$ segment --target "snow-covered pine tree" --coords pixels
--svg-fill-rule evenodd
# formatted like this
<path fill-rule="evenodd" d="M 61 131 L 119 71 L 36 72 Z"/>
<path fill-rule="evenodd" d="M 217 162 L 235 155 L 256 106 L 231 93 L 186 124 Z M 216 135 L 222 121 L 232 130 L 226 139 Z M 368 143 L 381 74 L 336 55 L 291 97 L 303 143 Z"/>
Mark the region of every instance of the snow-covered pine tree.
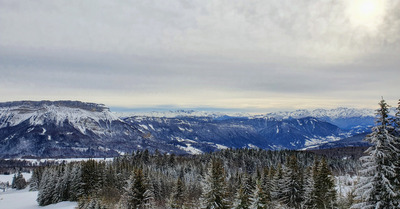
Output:
<path fill-rule="evenodd" d="M 82 181 L 82 164 L 80 163 L 73 163 L 72 165 L 70 177 L 71 178 L 69 181 L 70 186 L 69 187 L 68 196 L 70 201 L 76 201 L 81 197 L 83 196 L 84 190 L 83 192 Z"/>
<path fill-rule="evenodd" d="M 16 188 L 15 181 L 16 183 L 17 174 L 14 174 L 14 175 L 12 179 L 11 188 L 15 189 Z"/>
<path fill-rule="evenodd" d="M 261 180 L 262 194 L 262 195 L 266 202 L 271 202 L 271 198 L 272 182 L 272 178 L 274 174 L 274 170 L 272 166 L 271 168 L 265 167 L 263 170 L 263 175 Z"/>
<path fill-rule="evenodd" d="M 61 166 L 55 166 L 53 173 L 52 171 L 53 177 L 52 177 L 54 184 L 53 183 L 54 188 L 54 192 L 52 198 L 52 203 L 57 203 L 62 201 L 63 200 L 62 197 L 67 185 L 64 185 L 64 181 L 62 177 L 63 175 L 64 170 L 64 166 L 59 165 Z"/>
<path fill-rule="evenodd" d="M 277 200 L 281 198 L 282 196 L 282 190 L 281 190 L 283 183 L 283 172 L 282 165 L 279 163 L 276 169 L 272 179 L 272 183 L 271 194 L 272 200 Z"/>
<path fill-rule="evenodd" d="M 251 198 L 250 197 L 251 204 L 249 208 L 252 209 L 264 209 L 269 208 L 270 200 L 269 202 L 267 194 L 263 189 L 262 182 L 261 180 L 257 180 L 256 183 L 256 187 Z"/>
<path fill-rule="evenodd" d="M 398 155 L 399 151 L 396 144 L 395 137 L 391 132 L 393 129 L 388 115 L 389 112 L 387 103 L 383 99 L 379 102 L 380 107 L 377 111 L 376 125 L 372 129 L 372 133 L 366 137 L 366 141 L 370 142 L 372 145 L 366 152 L 369 156 L 362 157 L 361 160 L 363 164 L 363 169 L 361 173 L 363 176 L 358 183 L 356 191 L 356 199 L 358 203 L 352 206 L 352 208 L 361 208 L 392 209 L 399 207 L 397 199 L 398 192 L 395 184 L 396 172 L 398 168 L 396 165 L 396 160 L 394 160 L 394 156 Z"/>
<path fill-rule="evenodd" d="M 85 195 L 89 196 L 90 195 L 94 192 L 96 192 L 96 187 L 99 174 L 97 168 L 97 163 L 95 160 L 91 159 L 84 162 L 82 162 L 81 175 L 82 187 L 84 194 Z"/>
<path fill-rule="evenodd" d="M 25 179 L 19 170 L 16 175 L 15 173 L 12 180 L 12 188 L 14 188 L 18 190 L 24 189 L 25 188 L 27 184 Z"/>
<path fill-rule="evenodd" d="M 38 167 L 33 170 L 30 182 L 30 191 L 37 191 L 39 189 L 40 183 L 40 182 L 44 168 L 45 167 Z"/>
<path fill-rule="evenodd" d="M 175 209 L 184 208 L 185 198 L 185 185 L 183 176 L 183 172 L 181 169 L 181 173 L 178 178 L 173 192 L 171 195 L 170 200 L 170 204 L 171 208 L 177 208 Z"/>
<path fill-rule="evenodd" d="M 56 177 L 55 170 L 50 167 L 46 169 L 45 169 L 42 176 L 40 187 L 39 186 L 37 201 L 40 206 L 43 206 L 48 205 L 53 203 L 54 199 L 55 189 L 54 185 L 55 185 L 57 181 L 55 178 Z"/>
<path fill-rule="evenodd" d="M 237 192 L 236 198 L 234 206 L 235 209 L 245 209 L 249 208 L 251 204 L 251 200 L 250 200 L 253 194 L 254 189 L 255 191 L 255 186 L 253 185 L 253 181 L 251 176 L 245 174 L 243 178 L 242 179 L 242 183 L 239 188 Z"/>
<path fill-rule="evenodd" d="M 304 189 L 303 187 L 304 193 L 303 199 L 302 206 L 303 204 L 302 208 L 315 208 L 315 200 L 314 183 L 314 179 L 313 170 L 314 170 L 312 166 L 309 167 L 305 169 L 304 178 Z"/>
<path fill-rule="evenodd" d="M 303 195 L 302 174 L 299 168 L 296 156 L 291 154 L 290 158 L 288 155 L 286 166 L 283 173 L 283 182 L 281 190 L 282 191 L 282 195 L 279 201 L 291 208 L 300 208 L 301 204 L 303 200 Z"/>
<path fill-rule="evenodd" d="M 136 168 L 130 178 L 128 182 L 128 186 L 124 189 L 126 190 L 121 201 L 124 208 L 131 209 L 139 209 L 152 208 L 152 200 L 153 198 L 151 190 L 147 187 L 149 186 L 146 177 L 143 172 L 143 168 Z"/>
<path fill-rule="evenodd" d="M 211 160 L 209 168 L 207 173 L 202 183 L 202 191 L 203 189 L 201 200 L 201 208 L 206 209 L 225 209 L 229 208 L 229 204 L 227 200 L 226 189 L 225 172 L 223 166 L 222 161 L 215 158 Z"/>
<path fill-rule="evenodd" d="M 314 193 L 316 209 L 317 208 L 328 208 L 332 209 L 336 208 L 336 193 L 334 179 L 331 171 L 324 157 L 319 164 L 318 172 L 317 172 L 314 185 L 314 189 L 315 195 Z"/>
<path fill-rule="evenodd" d="M 400 152 L 395 152 L 393 158 L 394 163 L 396 167 L 395 170 L 396 176 L 393 181 L 393 185 L 397 193 L 396 197 L 397 205 L 400 206 Z M 394 128 L 393 134 L 394 138 L 394 147 L 395 145 L 397 149 L 400 150 L 400 100 L 399 100 L 394 119 L 394 124 L 393 122 Z"/>

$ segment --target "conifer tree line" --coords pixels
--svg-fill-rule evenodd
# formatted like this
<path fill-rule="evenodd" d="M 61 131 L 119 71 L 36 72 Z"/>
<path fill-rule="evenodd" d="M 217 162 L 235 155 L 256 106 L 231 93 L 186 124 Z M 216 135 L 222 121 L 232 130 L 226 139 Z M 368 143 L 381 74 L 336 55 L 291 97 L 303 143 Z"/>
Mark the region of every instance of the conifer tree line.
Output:
<path fill-rule="evenodd" d="M 248 149 L 229 149 L 216 152 L 190 156 L 179 156 L 163 154 L 158 152 L 138 151 L 130 155 L 120 156 L 109 162 L 92 160 L 68 163 L 37 168 L 33 173 L 31 180 L 31 189 L 39 191 L 37 202 L 42 206 L 63 201 L 78 201 L 78 208 L 211 208 L 336 208 L 337 202 L 335 187 L 332 171 L 346 170 L 347 166 L 340 167 L 339 160 L 331 158 L 326 159 L 310 152 L 292 151 L 272 151 Z M 342 159 L 343 162 L 357 164 L 355 160 Z"/>

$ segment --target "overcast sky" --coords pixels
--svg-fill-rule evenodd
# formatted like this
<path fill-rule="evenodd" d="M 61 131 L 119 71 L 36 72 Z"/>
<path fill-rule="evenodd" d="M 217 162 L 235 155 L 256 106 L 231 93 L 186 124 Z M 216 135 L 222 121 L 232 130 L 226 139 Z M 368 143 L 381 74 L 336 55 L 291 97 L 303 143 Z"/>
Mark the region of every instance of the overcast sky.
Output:
<path fill-rule="evenodd" d="M 137 1 L 123 0 L 119 1 L 99 0 L 20 0 L 16 1 L 0 0 L 0 101 L 29 100 L 77 100 L 101 103 L 114 108 L 195 108 L 236 110 L 254 112 L 280 110 L 346 107 L 375 108 L 382 95 L 394 107 L 400 97 L 400 0 L 217 0 L 213 1 L 195 0 L 149 0 Z"/>

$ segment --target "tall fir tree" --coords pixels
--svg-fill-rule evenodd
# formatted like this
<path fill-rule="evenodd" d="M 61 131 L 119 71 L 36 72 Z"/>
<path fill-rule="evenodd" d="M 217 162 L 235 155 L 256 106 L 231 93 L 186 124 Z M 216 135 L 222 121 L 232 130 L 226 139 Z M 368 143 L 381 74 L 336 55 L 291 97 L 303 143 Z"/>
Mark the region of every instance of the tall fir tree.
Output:
<path fill-rule="evenodd" d="M 303 208 L 315 208 L 315 194 L 314 187 L 315 183 L 314 179 L 315 179 L 313 166 L 309 166 L 311 167 L 306 168 L 304 175 L 304 193 L 302 205 Z"/>
<path fill-rule="evenodd" d="M 253 184 L 253 181 L 251 176 L 245 174 L 243 178 L 242 179 L 242 183 L 239 188 L 237 192 L 236 199 L 234 206 L 235 209 L 245 209 L 250 207 L 251 203 L 251 198 L 253 194 L 253 192 L 255 188 Z"/>
<path fill-rule="evenodd" d="M 225 172 L 223 166 L 222 161 L 215 158 L 211 160 L 209 168 L 204 180 L 202 184 L 203 190 L 201 201 L 201 208 L 206 209 L 225 209 L 229 208 L 229 204 L 227 200 L 226 187 Z"/>
<path fill-rule="evenodd" d="M 366 152 L 369 156 L 362 157 L 363 169 L 361 173 L 363 176 L 357 185 L 356 194 L 356 200 L 359 202 L 351 207 L 353 208 L 362 208 L 391 209 L 400 207 L 398 201 L 398 189 L 396 183 L 396 179 L 398 168 L 396 161 L 399 159 L 395 159 L 399 152 L 398 145 L 396 141 L 396 137 L 392 134 L 394 128 L 389 118 L 389 107 L 383 99 L 379 103 L 380 108 L 377 111 L 376 125 L 372 129 L 372 133 L 366 137 L 366 141 L 370 142 L 372 145 Z"/>
<path fill-rule="evenodd" d="M 283 175 L 283 172 L 282 165 L 279 163 L 274 173 L 272 180 L 271 197 L 273 199 L 277 200 L 281 198 L 282 196 Z"/>
<path fill-rule="evenodd" d="M 261 181 L 260 181 L 262 189 L 262 197 L 265 198 L 266 203 L 272 202 L 271 201 L 271 191 L 273 186 L 272 185 L 272 178 L 274 174 L 274 170 L 272 166 L 271 168 L 265 167 L 263 171 L 263 175 Z"/>
<path fill-rule="evenodd" d="M 324 157 L 318 165 L 318 170 L 316 174 L 315 173 L 314 192 L 315 202 L 316 208 L 333 209 L 337 208 L 336 205 L 336 192 L 335 187 L 334 178 L 330 169 Z"/>
<path fill-rule="evenodd" d="M 32 175 L 30 181 L 30 191 L 37 191 L 39 189 L 41 177 L 44 169 L 44 167 L 38 167 L 33 170 Z"/>
<path fill-rule="evenodd" d="M 82 184 L 82 164 L 80 163 L 73 163 L 71 167 L 71 173 L 69 182 L 70 186 L 69 187 L 68 196 L 70 201 L 76 201 L 81 197 L 84 195 L 84 190 Z"/>
<path fill-rule="evenodd" d="M 45 169 L 42 176 L 41 183 L 39 187 L 37 201 L 40 206 L 43 206 L 48 205 L 54 203 L 56 193 L 55 188 L 55 186 L 57 182 L 57 178 L 56 169 L 52 169 L 52 167 L 48 167 L 50 168 Z"/>
<path fill-rule="evenodd" d="M 400 150 L 400 99 L 398 102 L 398 106 L 397 106 L 393 124 L 394 126 L 393 137 L 394 135 L 394 146 L 396 146 L 397 150 L 394 154 L 393 159 L 395 166 L 395 177 L 393 181 L 393 185 L 397 194 L 395 198 L 397 202 L 397 205 L 400 206 L 400 151 L 397 151 Z"/>
<path fill-rule="evenodd" d="M 153 199 L 153 196 L 146 177 L 143 172 L 143 168 L 136 168 L 131 176 L 127 186 L 126 189 L 124 196 L 121 201 L 122 201 L 125 208 L 130 209 L 140 209 L 151 208 L 153 207 L 152 203 Z"/>
<path fill-rule="evenodd" d="M 173 192 L 171 195 L 170 200 L 170 204 L 171 208 L 175 208 L 177 209 L 184 208 L 185 198 L 185 187 L 183 169 L 182 171 L 181 169 L 180 174 L 175 185 L 175 187 Z"/>
<path fill-rule="evenodd" d="M 302 174 L 300 171 L 298 164 L 297 159 L 295 155 L 293 155 L 289 157 L 288 156 L 286 166 L 284 170 L 283 178 L 283 182 L 281 190 L 282 192 L 282 196 L 279 200 L 286 205 L 291 208 L 296 208 L 296 209 L 301 207 L 301 202 L 303 201 Z"/>
<path fill-rule="evenodd" d="M 251 201 L 250 209 L 264 209 L 269 208 L 270 202 L 268 198 L 267 192 L 264 191 L 261 180 L 257 180 L 256 183 L 256 187 L 250 199 Z"/>

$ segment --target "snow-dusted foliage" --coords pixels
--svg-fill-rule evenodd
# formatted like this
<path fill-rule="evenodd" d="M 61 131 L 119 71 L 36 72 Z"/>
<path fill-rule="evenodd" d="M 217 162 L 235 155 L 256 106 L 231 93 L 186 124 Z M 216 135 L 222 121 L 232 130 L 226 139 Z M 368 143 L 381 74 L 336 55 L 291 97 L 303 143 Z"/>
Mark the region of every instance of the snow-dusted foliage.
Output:
<path fill-rule="evenodd" d="M 208 209 L 225 209 L 230 208 L 227 200 L 226 187 L 226 180 L 225 182 L 226 175 L 223 166 L 222 161 L 217 159 L 213 159 L 210 163 L 208 170 L 202 183 L 203 187 L 203 194 L 201 198 L 201 208 Z"/>
<path fill-rule="evenodd" d="M 296 156 L 292 156 L 288 157 L 286 165 L 282 179 L 283 185 L 280 185 L 281 189 L 281 202 L 293 208 L 299 208 L 301 203 L 303 202 L 303 187 L 302 174 L 300 171 L 297 160 Z"/>
<path fill-rule="evenodd" d="M 190 156 L 179 156 L 163 154 L 158 152 L 152 153 L 145 151 L 119 157 L 111 161 L 99 161 L 91 160 L 79 162 L 74 162 L 38 168 L 34 172 L 32 185 L 37 185 L 39 190 L 38 201 L 39 205 L 47 205 L 67 200 L 72 201 L 79 201 L 78 208 L 190 208 L 331 208 L 335 201 L 334 186 L 329 168 L 337 168 L 335 172 L 344 171 L 337 162 L 343 163 L 342 158 L 328 158 L 327 163 L 316 155 L 309 152 L 291 151 L 272 151 L 245 149 L 234 150 L 228 149 L 219 152 Z M 312 173 L 306 174 L 312 167 L 316 169 Z M 310 203 L 315 197 L 321 200 Z M 311 177 L 312 183 L 306 183 Z"/>
<path fill-rule="evenodd" d="M 398 173 L 399 169 L 398 164 L 400 151 L 399 146 L 398 136 L 396 136 L 389 114 L 388 106 L 384 100 L 381 100 L 380 107 L 377 111 L 376 125 L 372 130 L 373 132 L 365 139 L 374 145 L 365 152 L 369 155 L 361 158 L 363 165 L 363 170 L 359 173 L 363 176 L 357 186 L 356 193 L 356 199 L 357 203 L 352 206 L 352 208 L 374 208 L 381 209 L 399 208 L 400 206 L 398 201 L 399 197 L 399 188 Z"/>
<path fill-rule="evenodd" d="M 336 193 L 334 179 L 331 171 L 325 159 L 323 158 L 319 164 L 318 162 L 318 168 L 316 173 L 314 173 L 315 177 L 313 178 L 315 179 L 314 184 L 314 195 L 316 208 L 336 208 Z"/>
<path fill-rule="evenodd" d="M 124 208 L 131 209 L 135 209 L 137 208 L 142 209 L 149 208 L 153 208 L 154 195 L 150 189 L 150 185 L 146 176 L 141 168 L 136 168 L 129 179 L 127 187 L 125 188 L 125 192 L 122 197 L 120 201 L 120 205 Z"/>

